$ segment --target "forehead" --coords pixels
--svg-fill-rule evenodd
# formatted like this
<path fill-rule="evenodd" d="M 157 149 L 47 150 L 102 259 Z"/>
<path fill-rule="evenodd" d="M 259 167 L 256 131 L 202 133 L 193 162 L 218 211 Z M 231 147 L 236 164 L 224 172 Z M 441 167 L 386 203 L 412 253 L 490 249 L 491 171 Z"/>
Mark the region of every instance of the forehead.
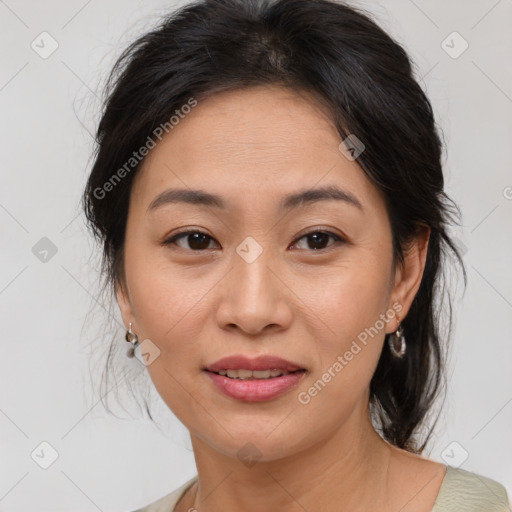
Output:
<path fill-rule="evenodd" d="M 138 206 L 146 210 L 156 195 L 168 188 L 180 188 L 201 189 L 226 198 L 226 203 L 234 208 L 248 208 L 252 205 L 281 198 L 285 194 L 309 188 L 334 185 L 349 191 L 363 203 L 380 202 L 380 194 L 355 161 L 348 160 L 339 149 L 340 137 L 324 105 L 310 95 L 277 86 L 258 86 L 237 90 L 217 93 L 199 102 L 188 114 L 182 115 L 179 121 L 148 154 L 135 180 L 132 191 Z"/>

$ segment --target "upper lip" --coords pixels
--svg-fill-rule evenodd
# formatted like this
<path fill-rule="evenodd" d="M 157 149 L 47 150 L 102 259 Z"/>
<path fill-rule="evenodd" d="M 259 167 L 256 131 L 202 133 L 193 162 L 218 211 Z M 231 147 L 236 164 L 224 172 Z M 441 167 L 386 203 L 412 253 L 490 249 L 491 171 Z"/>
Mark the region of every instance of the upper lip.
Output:
<path fill-rule="evenodd" d="M 210 365 L 206 366 L 205 370 L 212 372 L 218 372 L 224 370 L 230 370 L 244 369 L 256 371 L 261 370 L 276 369 L 291 372 L 303 369 L 302 367 L 294 363 L 279 357 L 270 355 L 264 355 L 252 358 L 242 355 L 235 355 L 220 359 Z"/>

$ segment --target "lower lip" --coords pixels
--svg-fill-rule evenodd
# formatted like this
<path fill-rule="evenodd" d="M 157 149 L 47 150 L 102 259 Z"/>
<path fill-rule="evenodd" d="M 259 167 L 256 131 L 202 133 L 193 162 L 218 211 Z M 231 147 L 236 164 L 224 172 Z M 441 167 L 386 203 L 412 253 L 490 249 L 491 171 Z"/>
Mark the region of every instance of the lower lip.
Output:
<path fill-rule="evenodd" d="M 230 397 L 239 400 L 250 402 L 261 402 L 273 399 L 282 395 L 297 385 L 304 376 L 306 372 L 300 371 L 277 377 L 266 379 L 250 379 L 246 380 L 236 379 L 232 379 L 212 372 L 206 371 L 206 373 L 221 392 Z"/>

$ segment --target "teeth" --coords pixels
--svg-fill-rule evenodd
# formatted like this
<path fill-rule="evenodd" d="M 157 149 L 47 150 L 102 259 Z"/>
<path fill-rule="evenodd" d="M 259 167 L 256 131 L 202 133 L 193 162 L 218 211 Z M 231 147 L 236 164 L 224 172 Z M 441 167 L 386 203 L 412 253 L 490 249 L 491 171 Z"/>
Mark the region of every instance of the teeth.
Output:
<path fill-rule="evenodd" d="M 245 380 L 251 379 L 263 379 L 274 378 L 282 375 L 286 375 L 290 372 L 276 369 L 274 370 L 270 370 L 253 371 L 245 369 L 234 370 L 230 369 L 217 372 L 221 375 L 229 377 L 229 378 Z"/>

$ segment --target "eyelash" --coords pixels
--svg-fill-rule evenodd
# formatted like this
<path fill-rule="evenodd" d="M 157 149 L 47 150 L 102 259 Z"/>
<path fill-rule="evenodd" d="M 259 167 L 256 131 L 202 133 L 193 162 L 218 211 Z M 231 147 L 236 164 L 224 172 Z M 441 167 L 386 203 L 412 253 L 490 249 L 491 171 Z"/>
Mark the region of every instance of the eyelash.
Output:
<path fill-rule="evenodd" d="M 347 242 L 342 237 L 336 234 L 329 231 L 316 229 L 304 234 L 293 242 L 294 246 L 298 241 L 311 235 L 320 233 L 323 234 L 328 235 L 333 238 L 335 242 L 322 249 L 312 249 L 308 251 L 318 253 L 329 250 L 331 248 L 335 245 Z M 203 231 L 197 230 L 189 230 L 191 231 L 186 231 L 176 234 L 169 239 L 166 240 L 161 244 L 165 246 L 172 245 L 176 245 L 175 243 L 178 239 L 183 238 L 189 235 L 194 234 L 201 234 L 207 236 L 211 241 L 215 239 Z M 196 250 L 190 249 L 191 252 L 195 252 L 197 253 L 204 252 L 209 249 Z"/>

